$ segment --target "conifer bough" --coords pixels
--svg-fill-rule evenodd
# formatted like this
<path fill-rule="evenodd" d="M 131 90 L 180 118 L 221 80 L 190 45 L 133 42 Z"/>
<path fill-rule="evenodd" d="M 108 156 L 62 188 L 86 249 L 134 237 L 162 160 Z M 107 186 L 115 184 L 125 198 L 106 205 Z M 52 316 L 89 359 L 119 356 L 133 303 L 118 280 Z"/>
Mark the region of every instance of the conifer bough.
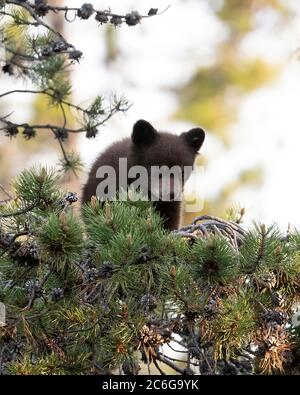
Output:
<path fill-rule="evenodd" d="M 82 51 L 78 49 L 71 43 L 58 31 L 52 27 L 47 18 L 49 13 L 59 14 L 63 13 L 66 22 L 71 23 L 77 20 L 86 20 L 94 16 L 96 23 L 101 25 L 105 24 L 134 26 L 140 23 L 144 19 L 159 15 L 167 10 L 160 11 L 152 7 L 147 14 L 143 15 L 136 11 L 132 11 L 123 15 L 115 13 L 110 10 L 97 10 L 91 3 L 85 3 L 80 7 L 56 6 L 45 0 L 0 0 L 0 65 L 2 72 L 13 78 L 18 78 L 22 77 L 30 81 L 33 87 L 32 89 L 18 89 L 0 93 L 0 99 L 16 94 L 31 95 L 42 95 L 49 99 L 49 105 L 57 107 L 61 115 L 61 124 L 30 124 L 12 119 L 13 110 L 7 115 L 0 115 L 0 130 L 11 139 L 21 133 L 26 140 L 34 139 L 38 132 L 51 132 L 53 136 L 58 142 L 63 155 L 62 164 L 65 170 L 72 169 L 75 173 L 80 164 L 79 158 L 72 153 L 65 151 L 64 144 L 70 133 L 85 133 L 87 138 L 94 138 L 109 119 L 117 113 L 127 111 L 130 105 L 125 98 L 114 96 L 105 100 L 101 95 L 97 96 L 92 104 L 86 108 L 72 103 L 70 96 L 72 87 L 69 80 L 69 73 L 74 62 L 79 62 L 83 55 Z M 74 118 L 69 110 L 76 112 L 80 127 L 74 127 Z"/>
<path fill-rule="evenodd" d="M 57 185 L 60 176 L 54 171 L 38 167 L 22 172 L 14 182 L 12 191 L 6 191 L 7 197 L 0 205 L 0 301 L 6 305 L 6 321 L 0 328 L 0 370 L 2 374 L 103 374 L 120 372 L 131 375 L 150 372 L 192 374 L 300 374 L 299 346 L 300 342 L 299 317 L 296 312 L 300 297 L 300 233 L 295 229 L 283 234 L 275 225 L 269 226 L 255 224 L 249 229 L 234 221 L 204 216 L 196 218 L 191 225 L 175 232 L 169 232 L 162 228 L 162 220 L 153 209 L 149 201 L 108 202 L 102 207 L 95 198 L 83 209 L 83 219 L 73 212 L 73 206 L 77 204 L 77 194 L 61 191 Z"/>
<path fill-rule="evenodd" d="M 284 234 L 275 226 L 256 224 L 249 230 L 242 227 L 239 220 L 230 221 L 204 216 L 195 219 L 192 224 L 172 233 L 163 230 L 162 221 L 149 202 L 109 202 L 103 207 L 95 200 L 85 207 L 82 220 L 72 210 L 77 203 L 76 194 L 58 189 L 59 173 L 43 168 L 33 168 L 22 172 L 13 183 L 12 191 L 7 191 L 0 185 L 4 198 L 0 203 L 0 302 L 6 306 L 5 320 L 0 327 L 0 374 L 101 374 L 121 372 L 132 375 L 157 369 L 161 374 L 176 372 L 182 374 L 300 374 L 300 336 L 298 307 L 300 300 L 300 234 L 296 229 Z M 153 8 L 144 17 L 135 11 L 123 15 L 115 14 L 108 10 L 97 10 L 88 2 L 78 8 L 56 7 L 44 0 L 28 1 L 0 1 L 2 62 L 2 72 L 12 77 L 23 77 L 32 82 L 33 88 L 0 93 L 0 98 L 18 94 L 43 95 L 49 99 L 49 104 L 60 108 L 61 124 L 31 124 L 14 120 L 11 114 L 0 116 L 1 127 L 6 135 L 12 139 L 21 133 L 26 140 L 34 139 L 38 132 L 50 131 L 58 142 L 63 154 L 63 165 L 74 170 L 81 165 L 78 156 L 65 151 L 64 144 L 70 133 L 85 132 L 88 138 L 94 137 L 109 118 L 118 112 L 126 111 L 129 106 L 125 99 L 105 100 L 99 95 L 89 107 L 84 108 L 71 102 L 68 72 L 74 62 L 79 62 L 83 53 L 50 26 L 46 17 L 50 13 L 63 13 L 67 22 L 95 18 L 96 23 L 135 26 L 146 17 L 158 15 L 158 10 Z M 69 109 L 79 113 L 81 126 L 76 128 L 69 121 Z"/>

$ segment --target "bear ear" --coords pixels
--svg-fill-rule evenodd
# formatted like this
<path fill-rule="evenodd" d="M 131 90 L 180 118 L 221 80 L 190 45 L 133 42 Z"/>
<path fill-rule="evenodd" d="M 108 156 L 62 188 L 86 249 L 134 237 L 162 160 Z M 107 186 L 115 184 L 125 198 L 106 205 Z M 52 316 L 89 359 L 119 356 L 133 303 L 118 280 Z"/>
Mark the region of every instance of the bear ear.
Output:
<path fill-rule="evenodd" d="M 185 140 L 192 149 L 196 152 L 199 150 L 203 143 L 205 138 L 205 133 L 203 129 L 199 128 L 194 128 L 187 132 L 182 133 L 181 136 L 183 136 Z"/>
<path fill-rule="evenodd" d="M 131 138 L 132 138 L 133 143 L 136 145 L 146 145 L 151 144 L 154 140 L 157 134 L 157 132 L 152 125 L 148 122 L 144 120 L 139 120 L 134 124 Z"/>

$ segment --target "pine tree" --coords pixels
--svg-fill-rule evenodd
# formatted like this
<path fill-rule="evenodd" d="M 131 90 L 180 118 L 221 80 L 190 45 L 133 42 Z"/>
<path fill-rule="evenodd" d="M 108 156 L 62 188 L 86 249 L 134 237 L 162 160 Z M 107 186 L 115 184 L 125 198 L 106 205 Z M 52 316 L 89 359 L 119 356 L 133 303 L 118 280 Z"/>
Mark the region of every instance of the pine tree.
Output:
<path fill-rule="evenodd" d="M 121 372 L 126 375 L 137 375 L 143 368 L 156 369 L 162 374 L 172 372 L 183 374 L 300 374 L 299 344 L 300 336 L 297 308 L 300 282 L 300 232 L 292 229 L 285 234 L 275 225 L 254 224 L 250 230 L 241 225 L 243 210 L 233 222 L 207 216 L 196 217 L 191 224 L 171 233 L 163 229 L 163 221 L 154 210 L 150 202 L 137 199 L 99 203 L 95 198 L 82 209 L 82 216 L 76 209 L 78 195 L 60 188 L 61 170 L 34 167 L 23 171 L 13 182 L 10 191 L 0 187 L 5 196 L 0 205 L 0 374 L 104 374 Z M 31 125 L 18 122 L 11 115 L 1 116 L 1 127 L 6 135 L 12 139 L 21 133 L 26 140 L 35 138 L 39 132 L 51 132 L 63 151 L 62 168 L 76 171 L 81 164 L 77 154 L 67 153 L 63 145 L 69 133 L 85 132 L 88 138 L 94 137 L 102 125 L 117 112 L 126 110 L 129 106 L 122 100 L 114 100 L 107 108 L 101 95 L 85 109 L 69 101 L 71 87 L 66 77 L 66 70 L 81 58 L 82 52 L 67 41 L 48 24 L 46 17 L 49 12 L 63 12 L 68 22 L 70 11 L 83 21 L 94 16 L 97 23 L 134 26 L 146 17 L 158 15 L 158 9 L 151 9 L 145 17 L 135 11 L 124 15 L 98 10 L 86 2 L 79 8 L 56 7 L 43 0 L 27 1 L 0 0 L 0 15 L 5 18 L 0 31 L 6 57 L 2 72 L 22 76 L 33 83 L 33 90 L 24 90 L 23 94 L 43 94 L 61 111 L 62 124 Z M 73 130 L 68 124 L 68 108 L 76 109 L 81 116 L 81 126 Z M 0 97 L 21 92 L 3 92 Z"/>
<path fill-rule="evenodd" d="M 256 225 L 246 230 L 239 223 L 206 216 L 195 218 L 194 223 L 178 231 L 168 232 L 162 226 L 162 221 L 149 202 L 137 200 L 107 202 L 103 205 L 94 199 L 84 207 L 82 217 L 73 212 L 77 202 L 77 195 L 58 189 L 59 174 L 43 167 L 23 171 L 14 181 L 10 199 L 0 206 L 0 301 L 6 305 L 6 319 L 1 328 L 1 374 L 103 374 L 112 373 L 137 374 L 146 363 L 151 370 L 155 366 L 162 374 L 168 369 L 184 374 L 300 374 L 299 350 L 300 336 L 295 307 L 299 299 L 300 261 L 300 233 L 295 230 L 284 234 L 275 226 Z M 168 351 L 180 348 L 177 358 L 171 357 Z"/>
<path fill-rule="evenodd" d="M 107 121 L 117 113 L 124 113 L 129 109 L 130 105 L 125 97 L 104 97 L 100 93 L 89 106 L 85 107 L 73 103 L 71 99 L 72 86 L 68 77 L 71 70 L 75 63 L 79 63 L 84 53 L 78 49 L 59 32 L 53 28 L 47 19 L 48 14 L 61 13 L 67 23 L 74 23 L 76 19 L 85 20 L 93 18 L 100 28 L 107 24 L 117 28 L 123 25 L 134 27 L 145 19 L 158 15 L 158 9 L 150 9 L 147 15 L 142 15 L 137 11 L 131 11 L 124 15 L 114 13 L 110 10 L 99 10 L 89 3 L 85 3 L 79 8 L 73 7 L 52 5 L 46 0 L 25 1 L 21 0 L 0 0 L 0 48 L 4 55 L 0 60 L 1 72 L 13 78 L 23 78 L 31 88 L 21 89 L 14 89 L 0 93 L 0 99 L 13 95 L 19 94 L 41 96 L 49 100 L 49 108 L 55 108 L 59 111 L 58 123 L 40 123 L 30 124 L 18 121 L 13 117 L 13 108 L 5 115 L 0 115 L 0 128 L 11 140 L 20 134 L 27 141 L 35 138 L 38 133 L 50 133 L 58 143 L 62 153 L 61 167 L 64 171 L 71 170 L 76 173 L 81 167 L 81 162 L 77 153 L 66 151 L 65 144 L 70 134 L 85 133 L 87 138 L 95 138 Z M 74 127 L 74 117 L 71 112 L 76 113 L 78 126 Z"/>

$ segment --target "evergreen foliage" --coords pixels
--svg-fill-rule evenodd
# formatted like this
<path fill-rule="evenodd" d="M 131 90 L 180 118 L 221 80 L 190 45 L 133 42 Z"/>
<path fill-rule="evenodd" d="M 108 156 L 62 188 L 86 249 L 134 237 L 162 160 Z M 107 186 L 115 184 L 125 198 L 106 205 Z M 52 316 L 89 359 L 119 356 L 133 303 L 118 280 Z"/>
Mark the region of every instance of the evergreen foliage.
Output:
<path fill-rule="evenodd" d="M 160 14 L 157 9 L 150 9 L 148 15 L 142 15 L 135 10 L 124 15 L 114 13 L 109 10 L 96 10 L 92 4 L 86 2 L 80 7 L 73 7 L 53 5 L 46 0 L 37 1 L 11 0 L 0 0 L 0 47 L 2 55 L 0 62 L 1 72 L 13 78 L 22 78 L 27 82 L 26 89 L 14 89 L 0 93 L 0 99 L 10 95 L 21 94 L 45 97 L 49 100 L 48 107 L 57 108 L 59 116 L 59 124 L 54 122 L 30 124 L 15 120 L 12 111 L 4 115 L 0 113 L 0 128 L 10 139 L 14 138 L 21 132 L 25 140 L 30 140 L 35 138 L 38 132 L 50 132 L 58 142 L 63 155 L 62 166 L 63 171 L 71 170 L 75 173 L 81 166 L 81 161 L 74 153 L 66 151 L 64 144 L 70 133 L 85 133 L 87 138 L 95 138 L 103 125 L 117 113 L 124 113 L 129 109 L 130 105 L 125 97 L 103 97 L 99 94 L 90 106 L 85 107 L 73 103 L 71 98 L 72 88 L 69 77 L 75 62 L 80 62 L 84 52 L 79 50 L 48 22 L 47 15 L 51 13 L 63 13 L 66 23 L 73 23 L 77 19 L 86 20 L 94 15 L 96 23 L 109 24 L 115 27 L 125 25 L 132 27 L 140 23 L 143 19 L 153 17 Z M 76 115 L 77 127 L 74 127 L 74 115 Z M 72 12 L 73 17 L 69 18 Z"/>
<path fill-rule="evenodd" d="M 0 301 L 6 305 L 6 322 L 0 328 L 1 374 L 102 374 L 113 373 L 136 374 L 148 364 L 149 369 L 158 368 L 160 372 L 173 371 L 183 374 L 300 374 L 299 350 L 300 338 L 294 308 L 300 297 L 300 233 L 290 230 L 286 236 L 275 225 L 269 226 L 255 224 L 247 231 L 235 223 L 204 217 L 194 221 L 191 234 L 187 232 L 187 227 L 177 232 L 168 232 L 162 228 L 162 221 L 149 202 L 138 200 L 108 202 L 101 204 L 95 199 L 83 208 L 82 219 L 74 210 L 77 198 L 76 194 L 61 192 L 57 186 L 59 175 L 51 169 L 33 168 L 21 173 L 13 183 L 10 199 L 0 205 Z M 241 232 L 238 244 L 226 236 L 225 228 L 231 236 L 233 228 Z M 177 358 L 170 353 L 180 348 Z"/>
<path fill-rule="evenodd" d="M 62 171 L 79 169 L 82 165 L 78 154 L 65 151 L 64 144 L 70 133 L 85 133 L 87 138 L 95 137 L 103 125 L 115 114 L 128 110 L 127 100 L 114 97 L 108 101 L 99 94 L 86 109 L 71 102 L 70 70 L 84 55 L 50 25 L 46 16 L 50 13 L 63 13 L 67 23 L 80 19 L 84 21 L 93 17 L 98 24 L 135 26 L 146 18 L 158 15 L 158 9 L 152 7 L 146 16 L 133 11 L 121 16 L 108 10 L 97 10 L 88 2 L 77 8 L 52 5 L 46 0 L 0 0 L 0 37 L 3 56 L 0 61 L 2 72 L 12 77 L 22 77 L 33 88 L 0 93 L 0 98 L 13 94 L 41 95 L 49 100 L 49 105 L 59 109 L 61 123 L 29 124 L 15 120 L 12 113 L 0 116 L 1 130 L 12 140 L 20 134 L 27 140 L 34 139 L 38 132 L 51 132 L 61 148 L 63 156 L 58 171 L 41 167 L 25 170 L 12 182 L 12 191 L 8 192 L 0 185 L 7 198 L 0 201 L 0 301 L 6 310 L 6 317 L 0 316 L 0 374 L 104 374 L 121 372 L 126 375 L 135 375 L 145 368 L 158 370 L 161 374 L 175 372 L 182 374 L 300 374 L 300 330 L 299 320 L 300 288 L 300 231 L 290 229 L 286 235 L 275 225 L 254 224 L 250 229 L 241 228 L 242 211 L 234 222 L 206 216 L 196 218 L 191 225 L 171 233 L 162 228 L 162 221 L 149 202 L 136 199 L 100 204 L 95 198 L 80 213 L 76 210 L 77 194 L 58 188 Z M 216 65 L 212 73 L 205 69 L 200 70 L 196 82 L 205 83 L 204 96 L 200 97 L 203 111 L 188 112 L 190 120 L 200 113 L 207 116 L 206 123 L 213 127 L 210 108 L 222 109 L 228 85 L 236 86 L 241 95 L 261 85 L 267 74 L 271 76 L 269 66 L 255 59 L 239 65 L 230 61 L 227 68 Z M 246 6 L 242 18 L 236 18 L 237 1 L 225 1 L 220 5 L 219 16 L 231 26 L 230 40 L 236 28 L 241 34 L 250 30 L 251 18 Z M 192 110 L 199 106 L 197 94 L 191 89 L 186 100 L 194 102 Z M 77 111 L 79 127 L 75 128 L 69 119 L 70 110 Z M 279 1 L 263 0 L 262 4 L 279 6 Z M 220 58 L 224 59 L 228 53 L 225 45 Z M 248 78 L 254 73 L 258 77 L 254 82 Z M 217 72 L 222 80 L 214 79 Z M 221 89 L 221 96 L 214 92 Z"/>

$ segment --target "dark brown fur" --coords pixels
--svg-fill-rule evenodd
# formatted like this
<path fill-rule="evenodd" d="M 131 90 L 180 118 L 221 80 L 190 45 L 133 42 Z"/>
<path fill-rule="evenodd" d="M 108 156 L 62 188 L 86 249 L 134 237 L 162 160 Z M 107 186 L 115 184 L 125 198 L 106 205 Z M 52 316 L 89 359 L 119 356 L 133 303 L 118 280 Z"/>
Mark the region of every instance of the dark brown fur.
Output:
<path fill-rule="evenodd" d="M 112 144 L 108 149 L 97 158 L 92 167 L 87 181 L 83 189 L 82 199 L 83 203 L 90 201 L 91 197 L 95 195 L 97 186 L 101 181 L 96 175 L 97 169 L 101 166 L 107 165 L 111 166 L 115 169 L 118 181 L 119 169 L 119 158 L 127 158 L 128 168 L 138 165 L 143 166 L 150 172 L 151 166 L 166 166 L 171 167 L 175 165 L 184 166 L 193 166 L 194 161 L 198 150 L 202 144 L 204 139 L 204 133 L 202 129 L 194 129 L 188 133 L 183 133 L 179 136 L 173 135 L 169 133 L 158 133 L 147 121 L 138 121 L 134 127 L 132 137 Z M 164 226 L 168 229 L 174 229 L 178 228 L 180 219 L 180 201 L 158 201 L 153 203 L 156 209 L 165 220 Z M 128 179 L 128 186 L 132 183 L 133 179 Z"/>

